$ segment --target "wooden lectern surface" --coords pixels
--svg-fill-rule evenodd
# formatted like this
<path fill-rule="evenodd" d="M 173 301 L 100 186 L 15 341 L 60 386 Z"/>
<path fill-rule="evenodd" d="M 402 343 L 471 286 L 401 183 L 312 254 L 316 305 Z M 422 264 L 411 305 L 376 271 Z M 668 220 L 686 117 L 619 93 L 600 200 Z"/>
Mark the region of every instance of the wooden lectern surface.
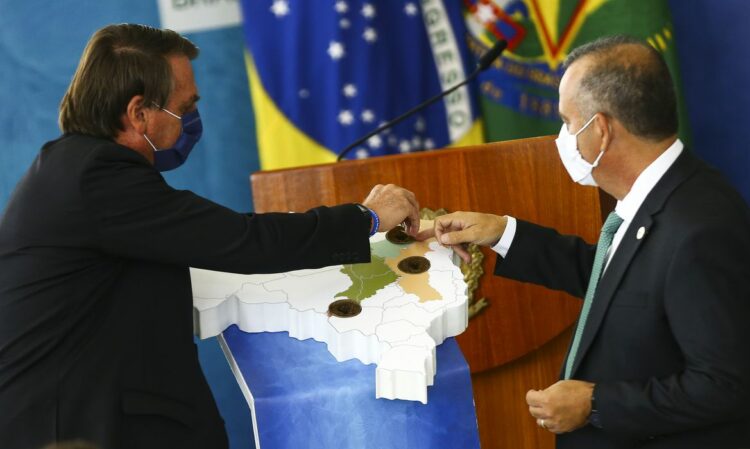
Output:
<path fill-rule="evenodd" d="M 552 136 L 420 153 L 257 173 L 251 177 L 256 212 L 303 211 L 316 206 L 362 201 L 374 185 L 393 183 L 413 191 L 423 208 L 485 212 L 512 216 L 555 228 L 562 233 L 578 234 L 591 243 L 597 240 L 603 216 L 612 209 L 614 202 L 609 196 L 600 197 L 599 189 L 578 186 L 572 182 L 561 163 Z M 528 389 L 543 389 L 555 382 L 569 341 L 569 329 L 579 314 L 581 301 L 563 293 L 498 277 L 492 275 L 496 257 L 487 249 L 484 265 L 485 274 L 476 293 L 478 298 L 486 297 L 490 305 L 470 322 L 467 330 L 457 338 L 471 369 L 481 443 L 483 448 L 544 449 L 553 447 L 554 440 L 551 434 L 537 427 L 526 409 L 525 394 Z"/>

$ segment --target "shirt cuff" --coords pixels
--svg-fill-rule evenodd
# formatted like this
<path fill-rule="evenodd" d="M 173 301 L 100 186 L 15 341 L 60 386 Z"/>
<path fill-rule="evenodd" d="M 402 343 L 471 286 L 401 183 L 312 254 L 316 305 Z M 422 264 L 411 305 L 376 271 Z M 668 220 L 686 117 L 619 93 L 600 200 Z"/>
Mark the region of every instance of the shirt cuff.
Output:
<path fill-rule="evenodd" d="M 501 257 L 505 258 L 509 250 L 515 236 L 517 226 L 517 222 L 515 218 L 507 215 L 507 223 L 504 231 L 501 237 L 496 245 L 492 247 L 492 250 L 499 254 Z"/>

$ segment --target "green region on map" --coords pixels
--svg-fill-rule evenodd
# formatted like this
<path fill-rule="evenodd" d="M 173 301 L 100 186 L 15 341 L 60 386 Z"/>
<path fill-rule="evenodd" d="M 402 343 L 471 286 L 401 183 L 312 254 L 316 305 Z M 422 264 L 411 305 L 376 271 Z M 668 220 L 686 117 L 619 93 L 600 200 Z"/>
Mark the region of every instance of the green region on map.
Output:
<path fill-rule="evenodd" d="M 336 297 L 346 297 L 355 301 L 360 302 L 372 296 L 379 290 L 394 282 L 398 279 L 398 275 L 387 266 L 383 257 L 373 254 L 370 263 L 345 265 L 340 270 L 351 279 L 353 284 L 346 290 L 333 296 Z"/>
<path fill-rule="evenodd" d="M 405 245 L 398 245 L 384 239 L 384 240 L 371 244 L 371 254 L 384 258 L 393 258 L 398 256 L 405 247 Z"/>

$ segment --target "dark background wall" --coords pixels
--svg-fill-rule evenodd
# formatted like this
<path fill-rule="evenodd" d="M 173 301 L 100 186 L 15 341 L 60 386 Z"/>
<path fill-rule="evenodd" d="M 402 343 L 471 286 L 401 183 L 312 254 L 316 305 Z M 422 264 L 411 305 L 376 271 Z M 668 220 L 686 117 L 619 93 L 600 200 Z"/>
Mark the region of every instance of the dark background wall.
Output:
<path fill-rule="evenodd" d="M 750 141 L 750 30 L 750 2 L 746 0 L 670 0 L 685 98 L 692 128 L 693 147 L 702 158 L 721 170 L 742 193 L 746 201 L 750 202 L 750 151 L 747 146 Z"/>

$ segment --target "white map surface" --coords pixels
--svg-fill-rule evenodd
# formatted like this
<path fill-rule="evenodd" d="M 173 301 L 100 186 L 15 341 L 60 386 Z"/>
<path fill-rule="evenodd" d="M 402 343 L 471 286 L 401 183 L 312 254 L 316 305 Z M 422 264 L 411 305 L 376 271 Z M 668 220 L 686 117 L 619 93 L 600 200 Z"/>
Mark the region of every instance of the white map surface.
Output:
<path fill-rule="evenodd" d="M 216 336 L 234 323 L 244 332 L 275 332 L 288 331 L 290 336 L 302 340 L 311 338 L 326 343 L 329 351 L 339 362 L 355 358 L 366 364 L 376 363 L 376 398 L 412 400 L 427 403 L 427 387 L 433 384 L 437 366 L 434 348 L 446 338 L 460 334 L 468 326 L 467 287 L 456 256 L 433 240 L 405 245 L 395 245 L 385 240 L 385 234 L 379 233 L 371 238 L 373 261 L 369 264 L 331 266 L 326 268 L 265 275 L 240 275 L 191 268 L 194 302 L 196 334 L 201 338 Z M 350 318 L 328 317 L 329 303 L 340 298 L 342 293 L 361 301 L 362 313 Z M 430 268 L 425 274 L 414 275 L 401 272 L 397 267 L 398 260 L 415 255 L 422 255 L 430 261 Z"/>

